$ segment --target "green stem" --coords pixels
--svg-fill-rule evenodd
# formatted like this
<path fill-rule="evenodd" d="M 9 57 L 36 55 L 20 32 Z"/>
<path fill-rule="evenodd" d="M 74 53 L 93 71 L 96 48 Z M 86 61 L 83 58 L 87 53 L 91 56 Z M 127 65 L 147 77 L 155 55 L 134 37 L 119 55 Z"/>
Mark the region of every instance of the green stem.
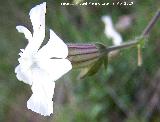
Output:
<path fill-rule="evenodd" d="M 110 52 L 116 50 L 118 50 L 124 48 L 128 48 L 134 46 L 135 46 L 140 42 L 138 41 L 129 41 L 131 42 L 127 42 L 117 46 L 111 46 L 106 49 L 106 51 Z"/>

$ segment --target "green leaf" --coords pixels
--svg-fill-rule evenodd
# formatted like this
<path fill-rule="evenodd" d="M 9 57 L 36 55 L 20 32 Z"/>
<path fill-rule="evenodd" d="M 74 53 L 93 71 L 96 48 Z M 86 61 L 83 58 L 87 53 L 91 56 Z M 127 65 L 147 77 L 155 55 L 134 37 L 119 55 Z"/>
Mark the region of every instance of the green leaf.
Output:
<path fill-rule="evenodd" d="M 106 70 L 108 66 L 108 54 L 107 56 L 103 56 L 103 63 Z"/>
<path fill-rule="evenodd" d="M 95 44 L 97 48 L 100 52 L 102 56 L 101 59 L 104 65 L 105 69 L 107 69 L 108 63 L 108 54 L 106 52 L 106 46 L 100 43 L 97 43 Z M 106 55 L 107 55 L 107 56 L 106 57 Z"/>
<path fill-rule="evenodd" d="M 108 62 L 108 53 L 106 51 L 106 46 L 100 43 L 96 43 L 96 45 L 95 43 L 96 47 L 98 50 L 100 54 L 99 59 L 88 66 L 82 69 L 80 74 L 79 77 L 80 79 L 81 77 L 81 79 L 86 77 L 87 76 L 91 76 L 95 74 L 96 72 L 97 74 L 97 72 L 100 68 L 102 64 L 103 64 L 105 68 L 107 68 Z"/>
<path fill-rule="evenodd" d="M 148 38 L 146 37 L 138 37 L 137 40 L 139 41 L 138 45 L 139 43 L 140 47 L 144 48 L 146 44 L 146 43 L 148 40 Z"/>
<path fill-rule="evenodd" d="M 103 59 L 101 58 L 93 64 L 90 68 L 86 75 L 91 76 L 95 74 L 99 69 L 101 66 L 103 62 Z"/>
<path fill-rule="evenodd" d="M 95 74 L 99 69 L 103 62 L 102 58 L 99 59 L 91 65 L 81 70 L 80 76 L 78 77 L 83 78 L 87 76 L 91 76 Z"/>
<path fill-rule="evenodd" d="M 107 69 L 108 63 L 108 56 L 106 57 L 104 56 L 100 58 L 95 62 L 91 65 L 87 67 L 82 69 L 80 74 L 79 77 L 80 79 L 81 77 L 81 79 L 86 77 L 87 76 L 91 76 L 98 72 L 98 71 L 103 63 L 106 70 Z"/>

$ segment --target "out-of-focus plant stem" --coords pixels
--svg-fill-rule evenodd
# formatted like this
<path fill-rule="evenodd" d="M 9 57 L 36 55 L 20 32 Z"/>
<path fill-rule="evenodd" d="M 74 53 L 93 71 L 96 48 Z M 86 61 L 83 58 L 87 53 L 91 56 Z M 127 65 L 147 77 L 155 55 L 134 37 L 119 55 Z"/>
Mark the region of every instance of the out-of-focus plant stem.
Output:
<path fill-rule="evenodd" d="M 147 36 L 152 29 L 155 24 L 158 20 L 160 16 L 160 8 L 156 13 L 155 15 L 151 20 L 144 30 L 141 35 L 141 38 L 145 38 L 145 36 Z M 130 41 L 126 43 L 124 43 L 120 45 L 116 46 L 112 46 L 107 48 L 108 52 L 120 49 L 125 48 L 127 48 L 133 46 L 137 46 L 138 43 L 140 43 L 139 40 L 134 40 L 136 41 Z"/>
<path fill-rule="evenodd" d="M 149 34 L 149 33 L 152 29 L 155 24 L 158 20 L 160 16 L 160 8 L 156 13 L 155 15 L 149 23 L 144 30 L 142 34 L 142 36 L 145 36 Z"/>

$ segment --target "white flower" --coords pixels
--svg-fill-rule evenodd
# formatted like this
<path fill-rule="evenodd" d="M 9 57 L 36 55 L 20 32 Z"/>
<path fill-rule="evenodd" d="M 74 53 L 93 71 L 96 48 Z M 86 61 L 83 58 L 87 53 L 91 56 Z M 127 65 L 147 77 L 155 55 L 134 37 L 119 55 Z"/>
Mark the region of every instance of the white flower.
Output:
<path fill-rule="evenodd" d="M 109 16 L 103 16 L 102 19 L 103 23 L 104 21 L 105 27 L 105 31 L 104 32 L 107 37 L 112 39 L 114 45 L 120 45 L 122 42 L 122 37 L 121 36 L 114 28 L 111 17 Z"/>
<path fill-rule="evenodd" d="M 15 72 L 18 79 L 19 80 L 24 82 L 30 85 L 33 93 L 27 103 L 27 107 L 33 111 L 41 114 L 42 115 L 47 116 L 53 113 L 53 102 L 52 100 L 54 92 L 55 82 L 59 78 L 70 70 L 71 70 L 72 66 L 69 60 L 65 59 L 67 57 L 68 53 L 68 49 L 66 44 L 51 30 L 50 31 L 50 38 L 47 44 L 40 48 L 45 36 L 45 20 L 46 4 L 45 2 L 32 8 L 29 14 L 33 27 L 33 36 L 31 33 L 26 27 L 22 26 L 17 26 L 16 28 L 19 32 L 24 33 L 25 36 L 28 40 L 28 44 L 25 49 L 21 49 L 21 52 L 19 53 L 20 57 L 18 60 L 19 61 L 19 65 L 15 68 Z"/>

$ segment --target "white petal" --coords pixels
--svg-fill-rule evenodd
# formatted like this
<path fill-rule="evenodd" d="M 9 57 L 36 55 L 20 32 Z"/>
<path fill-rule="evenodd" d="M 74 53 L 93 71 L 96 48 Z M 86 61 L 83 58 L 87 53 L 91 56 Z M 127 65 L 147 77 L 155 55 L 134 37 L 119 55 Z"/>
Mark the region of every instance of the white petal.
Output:
<path fill-rule="evenodd" d="M 23 72 L 20 65 L 18 65 L 15 69 L 16 76 L 18 80 L 22 81 L 27 84 L 31 85 L 32 83 L 32 74 L 30 70 Z"/>
<path fill-rule="evenodd" d="M 18 80 L 22 81 L 26 81 L 26 79 L 21 72 L 19 64 L 15 69 L 16 76 Z"/>
<path fill-rule="evenodd" d="M 58 79 L 70 70 L 72 69 L 72 67 L 71 62 L 67 59 L 47 59 L 49 60 L 45 60 L 38 63 L 39 67 L 49 74 L 49 75 L 53 81 L 56 81 Z"/>
<path fill-rule="evenodd" d="M 113 25 L 112 20 L 110 16 L 104 16 L 103 15 L 102 20 L 105 24 L 107 28 L 110 27 L 113 28 Z M 109 27 L 107 27 L 107 26 L 108 26 Z"/>
<path fill-rule="evenodd" d="M 28 101 L 27 103 L 27 107 L 33 111 L 42 114 L 40 115 L 49 116 L 52 112 L 53 114 L 53 104 L 52 99 L 53 97 L 55 84 L 54 81 L 58 79 L 63 75 L 69 71 L 72 67 L 70 61 L 66 59 L 51 59 L 45 60 L 45 59 L 38 62 L 37 63 L 33 68 L 32 66 L 32 82 L 33 80 L 32 91 L 33 93 L 31 97 Z"/>
<path fill-rule="evenodd" d="M 115 45 L 120 45 L 122 42 L 122 38 L 120 34 L 114 30 L 112 36 L 114 46 Z"/>
<path fill-rule="evenodd" d="M 33 93 L 29 100 L 28 99 L 27 105 L 28 109 L 32 109 L 31 110 L 45 116 L 49 116 L 52 112 L 53 114 L 53 102 L 52 100 L 54 92 L 55 84 L 48 75 L 44 71 L 39 69 L 38 67 L 37 69 L 33 69 L 33 79 L 34 81 L 32 87 L 32 91 Z"/>
<path fill-rule="evenodd" d="M 29 41 L 32 39 L 32 34 L 31 33 L 26 27 L 22 26 L 16 26 L 16 29 L 19 31 L 17 32 L 24 33 L 26 39 Z"/>
<path fill-rule="evenodd" d="M 64 40 L 61 40 L 51 29 L 50 32 L 50 38 L 47 44 L 42 47 L 38 52 L 38 57 L 51 58 L 51 57 L 62 58 L 66 58 L 68 54 L 68 49 L 67 45 L 62 41 Z"/>
<path fill-rule="evenodd" d="M 41 4 L 36 6 L 35 7 L 31 9 L 30 14 L 29 12 L 30 17 L 33 27 L 33 41 L 35 49 L 38 50 L 40 46 L 44 39 L 45 35 L 45 18 L 46 8 L 46 4 L 45 2 Z"/>
<path fill-rule="evenodd" d="M 111 17 L 109 16 L 103 16 L 102 19 L 103 23 L 104 21 L 105 27 L 105 33 L 107 37 L 112 39 L 113 40 L 113 44 L 116 45 L 120 45 L 122 42 L 122 38 L 120 34 L 114 29 Z"/>

